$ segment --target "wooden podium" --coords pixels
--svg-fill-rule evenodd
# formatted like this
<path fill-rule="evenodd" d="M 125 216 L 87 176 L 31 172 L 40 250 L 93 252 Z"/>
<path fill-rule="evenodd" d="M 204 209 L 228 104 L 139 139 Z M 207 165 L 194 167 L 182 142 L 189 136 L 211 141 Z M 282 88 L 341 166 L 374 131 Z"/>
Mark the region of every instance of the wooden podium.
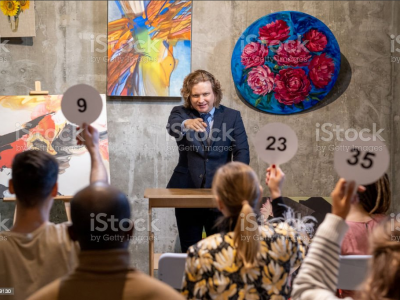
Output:
<path fill-rule="evenodd" d="M 215 208 L 216 204 L 214 200 L 211 189 L 146 189 L 144 193 L 144 197 L 149 199 L 148 215 L 149 219 L 149 225 L 152 221 L 152 209 L 155 208 Z M 149 232 L 149 275 L 154 277 L 154 234 L 150 224 Z"/>

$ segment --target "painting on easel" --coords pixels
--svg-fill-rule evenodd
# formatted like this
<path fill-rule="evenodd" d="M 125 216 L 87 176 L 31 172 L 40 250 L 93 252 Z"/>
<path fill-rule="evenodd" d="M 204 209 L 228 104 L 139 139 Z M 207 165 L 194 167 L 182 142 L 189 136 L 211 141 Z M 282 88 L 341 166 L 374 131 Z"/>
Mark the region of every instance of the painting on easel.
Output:
<path fill-rule="evenodd" d="M 0 0 L 0 38 L 25 37 L 29 37 L 36 36 L 35 29 L 35 20 L 34 1 L 10 1 Z"/>
<path fill-rule="evenodd" d="M 11 177 L 11 167 L 14 156 L 18 153 L 31 149 L 46 151 L 55 157 L 59 163 L 59 194 L 65 196 L 71 196 L 81 189 L 89 184 L 90 164 L 90 157 L 85 147 L 76 144 L 76 125 L 68 122 L 61 112 L 61 103 L 62 95 L 47 95 L 45 96 L 0 96 L 0 117 L 2 124 L 0 128 L 0 197 L 13 197 L 8 192 L 8 182 Z M 101 115 L 92 125 L 100 132 L 100 149 L 103 160 L 109 173 L 109 160 L 105 95 L 102 95 L 103 103 L 103 110 Z"/>

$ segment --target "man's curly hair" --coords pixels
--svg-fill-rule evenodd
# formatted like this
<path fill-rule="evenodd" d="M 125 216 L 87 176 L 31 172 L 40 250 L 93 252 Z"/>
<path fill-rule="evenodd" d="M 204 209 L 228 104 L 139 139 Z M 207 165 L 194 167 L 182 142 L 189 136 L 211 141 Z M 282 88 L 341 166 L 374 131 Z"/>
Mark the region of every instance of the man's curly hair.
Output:
<path fill-rule="evenodd" d="M 205 82 L 209 81 L 211 83 L 213 91 L 215 97 L 215 101 L 214 106 L 218 109 L 223 96 L 221 86 L 219 81 L 210 73 L 204 70 L 196 70 L 185 77 L 181 91 L 181 94 L 184 99 L 184 107 L 187 108 L 193 109 L 190 98 L 193 86 L 201 82 Z"/>

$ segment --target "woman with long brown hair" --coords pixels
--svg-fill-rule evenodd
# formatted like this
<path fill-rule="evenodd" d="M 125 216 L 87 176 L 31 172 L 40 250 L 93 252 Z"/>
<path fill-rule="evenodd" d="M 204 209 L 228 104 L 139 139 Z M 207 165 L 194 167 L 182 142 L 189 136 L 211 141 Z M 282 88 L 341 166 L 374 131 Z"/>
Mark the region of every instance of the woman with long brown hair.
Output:
<path fill-rule="evenodd" d="M 285 223 L 281 224 L 258 226 L 254 209 L 262 194 L 262 189 L 256 174 L 249 166 L 238 162 L 231 162 L 217 170 L 212 185 L 212 189 L 219 209 L 224 216 L 225 230 L 201 241 L 189 248 L 184 281 L 183 294 L 189 299 L 288 299 L 290 294 L 289 279 L 290 272 L 300 265 L 304 256 L 304 248 L 302 240 L 296 232 Z M 284 180 L 284 174 L 279 167 L 273 166 L 267 170 L 267 177 L 266 181 L 270 191 L 273 204 L 281 198 L 281 187 Z"/>
<path fill-rule="evenodd" d="M 330 300 L 339 299 L 335 295 L 339 263 L 339 256 L 341 243 L 346 233 L 348 226 L 345 221 L 351 208 L 351 203 L 357 203 L 354 198 L 354 183 L 347 183 L 344 179 L 340 179 L 332 193 L 332 213 L 327 215 L 324 221 L 318 229 L 306 258 L 295 281 L 292 296 L 294 300 L 318 300 L 323 299 Z M 396 300 L 400 299 L 400 259 L 400 222 L 393 215 L 376 227 L 370 236 L 370 253 L 372 257 L 370 262 L 369 273 L 360 290 L 353 298 L 348 297 L 344 299 L 371 300 Z"/>
<path fill-rule="evenodd" d="M 377 181 L 371 184 L 365 186 L 365 191 L 358 194 L 359 201 L 353 205 L 351 205 L 349 213 L 346 218 L 346 222 L 349 228 L 343 240 L 341 248 L 341 255 L 367 255 L 369 252 L 369 247 L 368 238 L 367 238 L 379 223 L 386 218 L 386 214 L 390 207 L 391 199 L 390 183 L 387 173 Z M 338 295 L 340 298 L 351 297 L 355 296 L 355 292 L 346 290 L 338 290 Z"/>

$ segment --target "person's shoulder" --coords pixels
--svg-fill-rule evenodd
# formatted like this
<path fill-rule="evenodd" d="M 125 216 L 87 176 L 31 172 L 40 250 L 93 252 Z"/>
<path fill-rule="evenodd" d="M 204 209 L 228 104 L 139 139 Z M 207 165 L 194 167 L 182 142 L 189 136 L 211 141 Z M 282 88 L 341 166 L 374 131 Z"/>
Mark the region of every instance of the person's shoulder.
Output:
<path fill-rule="evenodd" d="M 372 216 L 374 220 L 378 223 L 380 223 L 388 218 L 388 216 L 384 214 L 373 214 Z"/>
<path fill-rule="evenodd" d="M 240 114 L 240 111 L 236 109 L 231 108 L 224 105 L 220 105 L 217 109 L 224 113 L 231 114 Z"/>
<path fill-rule="evenodd" d="M 239 111 L 228 107 L 223 105 L 219 105 L 219 107 L 217 108 L 220 112 L 232 114 L 237 114 L 241 112 Z"/>
<path fill-rule="evenodd" d="M 68 227 L 72 224 L 69 222 L 65 222 L 57 224 L 49 222 L 46 225 L 45 230 L 47 235 L 57 237 L 57 242 L 61 241 L 65 244 L 71 245 L 76 243 L 75 242 L 71 240 L 71 239 L 68 232 Z"/>
<path fill-rule="evenodd" d="M 182 111 L 187 112 L 190 110 L 183 105 L 178 105 L 180 106 L 174 106 L 172 109 L 172 111 Z"/>
<path fill-rule="evenodd" d="M 230 233 L 226 234 L 217 233 L 217 234 L 212 235 L 203 239 L 194 245 L 190 247 L 189 247 L 188 251 L 189 255 L 199 251 L 202 250 L 217 250 L 220 248 L 224 241 L 229 240 L 229 234 Z M 233 237 L 231 237 L 231 238 L 233 242 Z"/>
<path fill-rule="evenodd" d="M 274 241 L 278 238 L 284 237 L 293 240 L 297 240 L 297 239 L 299 235 L 295 228 L 294 228 L 287 223 L 285 222 L 281 222 L 277 223 L 269 223 L 265 225 L 263 225 L 259 227 L 260 231 L 260 234 L 263 239 L 263 240 Z"/>
<path fill-rule="evenodd" d="M 174 106 L 171 111 L 171 114 L 184 114 L 189 115 L 192 111 L 191 109 L 187 108 L 183 105 L 178 105 L 180 106 Z"/>
<path fill-rule="evenodd" d="M 135 270 L 128 273 L 127 280 L 125 284 L 125 289 L 124 293 L 128 296 L 132 295 L 136 299 L 184 299 L 181 295 L 171 287 L 166 284 L 139 271 Z"/>
<path fill-rule="evenodd" d="M 29 297 L 27 300 L 54 300 L 58 299 L 58 296 L 60 288 L 61 279 L 57 279 L 42 288 Z"/>

